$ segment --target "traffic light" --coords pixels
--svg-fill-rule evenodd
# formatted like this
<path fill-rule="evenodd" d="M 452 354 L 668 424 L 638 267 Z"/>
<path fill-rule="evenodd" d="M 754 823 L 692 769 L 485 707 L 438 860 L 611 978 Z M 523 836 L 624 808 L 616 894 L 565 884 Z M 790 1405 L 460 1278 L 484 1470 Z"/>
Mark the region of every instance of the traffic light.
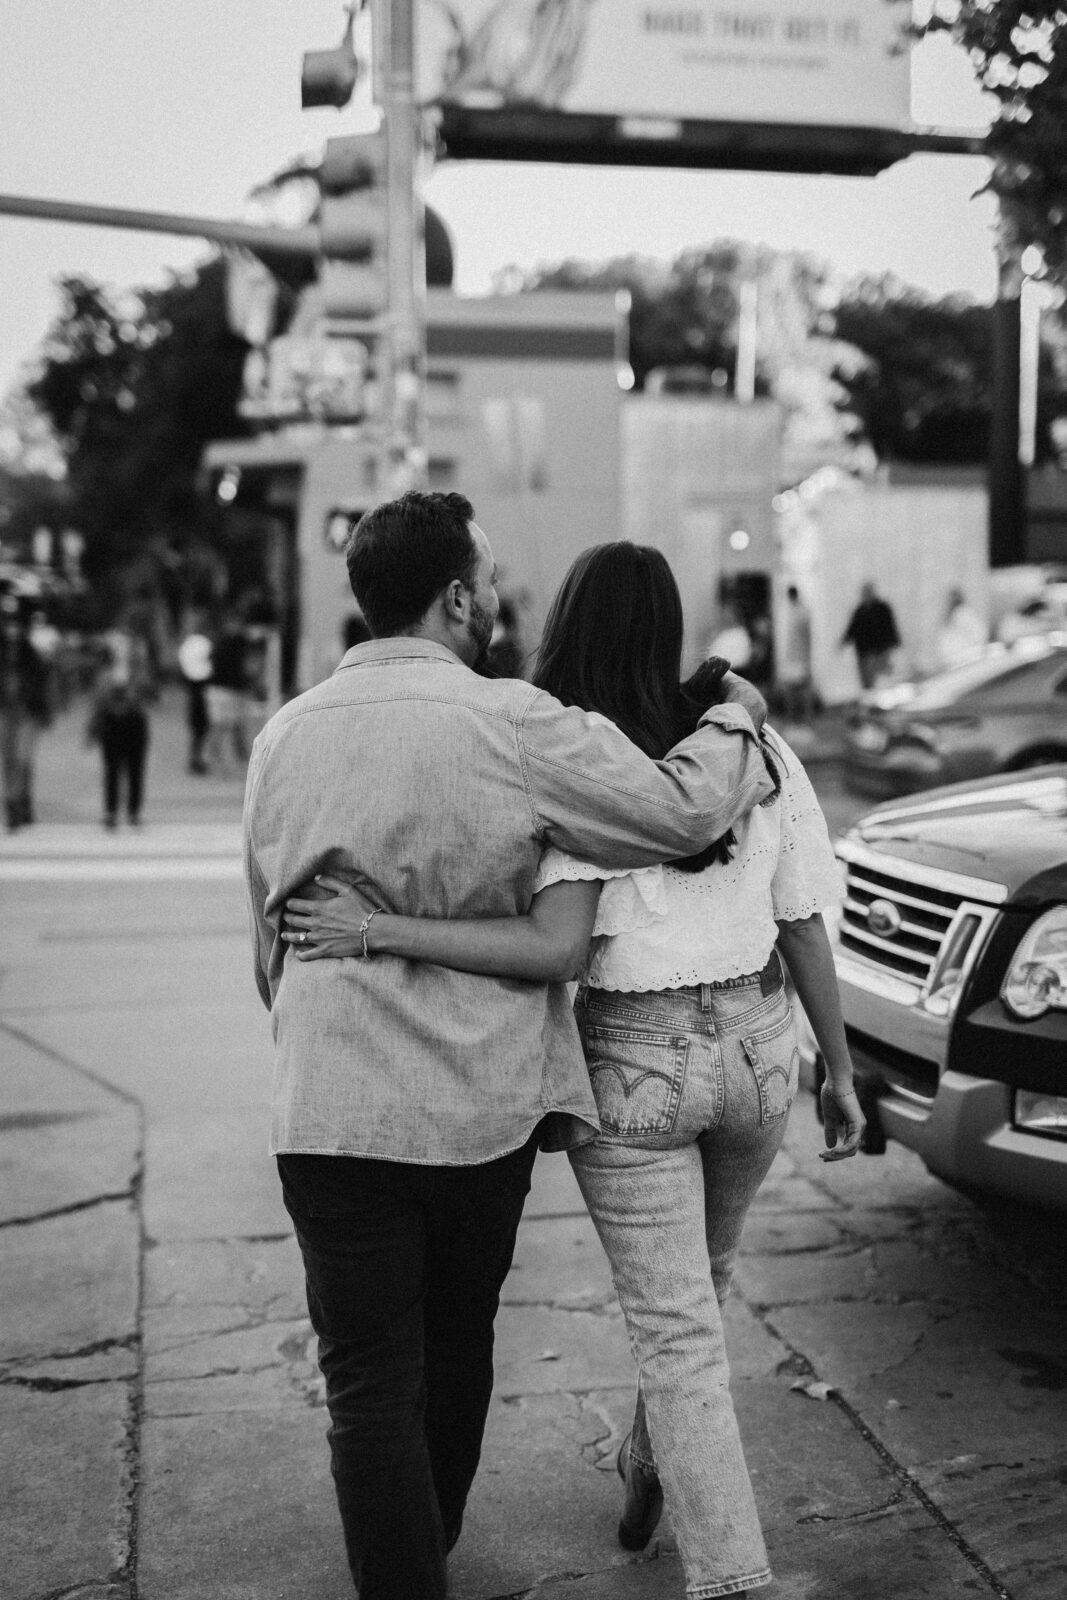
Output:
<path fill-rule="evenodd" d="M 353 38 L 355 4 L 346 7 L 348 20 L 345 33 L 339 45 L 332 49 L 306 52 L 303 57 L 301 79 L 301 104 L 304 109 L 325 106 L 344 107 L 351 98 L 359 76 L 359 61 L 355 53 Z"/>
<path fill-rule="evenodd" d="M 324 314 L 329 324 L 366 323 L 380 317 L 388 305 L 386 136 L 382 130 L 372 133 L 349 136 L 327 140 L 318 175 L 321 192 L 318 220 L 322 261 L 320 284 Z"/>

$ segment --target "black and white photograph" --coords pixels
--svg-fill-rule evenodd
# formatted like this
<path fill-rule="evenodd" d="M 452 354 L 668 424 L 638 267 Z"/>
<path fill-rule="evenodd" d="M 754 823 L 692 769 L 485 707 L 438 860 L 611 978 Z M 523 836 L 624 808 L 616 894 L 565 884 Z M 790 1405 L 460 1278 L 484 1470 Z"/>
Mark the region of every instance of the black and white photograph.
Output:
<path fill-rule="evenodd" d="M 1067 1539 L 1067 10 L 1036 0 L 6 0 L 0 40 L 0 1598 L 24 1600 L 1064 1600 Z"/>

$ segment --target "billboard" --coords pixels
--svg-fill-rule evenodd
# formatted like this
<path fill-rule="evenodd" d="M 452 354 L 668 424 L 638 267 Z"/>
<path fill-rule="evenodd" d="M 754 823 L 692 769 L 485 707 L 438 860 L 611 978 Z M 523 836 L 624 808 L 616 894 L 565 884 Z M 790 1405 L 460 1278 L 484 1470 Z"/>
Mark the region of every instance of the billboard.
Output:
<path fill-rule="evenodd" d="M 906 130 L 910 123 L 909 51 L 901 48 L 901 30 L 910 9 L 880 0 L 420 0 L 417 87 L 421 103 L 474 113 L 509 112 L 647 121 L 704 122 Z"/>

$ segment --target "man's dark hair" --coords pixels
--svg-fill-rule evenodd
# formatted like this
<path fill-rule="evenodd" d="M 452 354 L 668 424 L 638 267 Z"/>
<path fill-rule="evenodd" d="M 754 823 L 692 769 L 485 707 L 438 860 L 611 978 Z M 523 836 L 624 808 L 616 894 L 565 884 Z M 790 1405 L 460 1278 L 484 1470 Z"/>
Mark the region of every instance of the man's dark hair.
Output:
<path fill-rule="evenodd" d="M 389 637 L 413 626 L 423 618 L 436 596 L 454 579 L 471 588 L 479 555 L 468 526 L 475 519 L 472 505 L 462 494 L 408 491 L 399 499 L 382 503 L 364 514 L 350 535 L 345 549 L 350 585 L 373 637 Z"/>

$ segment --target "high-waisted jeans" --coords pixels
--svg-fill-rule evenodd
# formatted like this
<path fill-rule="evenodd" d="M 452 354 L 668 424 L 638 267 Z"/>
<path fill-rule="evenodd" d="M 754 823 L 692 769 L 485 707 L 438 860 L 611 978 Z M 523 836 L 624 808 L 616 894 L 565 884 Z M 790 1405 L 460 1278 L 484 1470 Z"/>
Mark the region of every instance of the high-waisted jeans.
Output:
<path fill-rule="evenodd" d="M 658 1473 L 683 1563 L 689 1600 L 734 1593 L 770 1582 L 770 1570 L 729 1389 L 729 1373 L 721 1314 L 746 1213 L 781 1143 L 800 1072 L 796 1033 L 776 953 L 763 973 L 721 984 L 643 993 L 583 989 L 575 1006 L 603 1130 L 599 1139 L 570 1153 L 575 1174 L 608 1257 L 639 1371 L 639 1389 L 630 1449 L 633 1460 Z"/>

